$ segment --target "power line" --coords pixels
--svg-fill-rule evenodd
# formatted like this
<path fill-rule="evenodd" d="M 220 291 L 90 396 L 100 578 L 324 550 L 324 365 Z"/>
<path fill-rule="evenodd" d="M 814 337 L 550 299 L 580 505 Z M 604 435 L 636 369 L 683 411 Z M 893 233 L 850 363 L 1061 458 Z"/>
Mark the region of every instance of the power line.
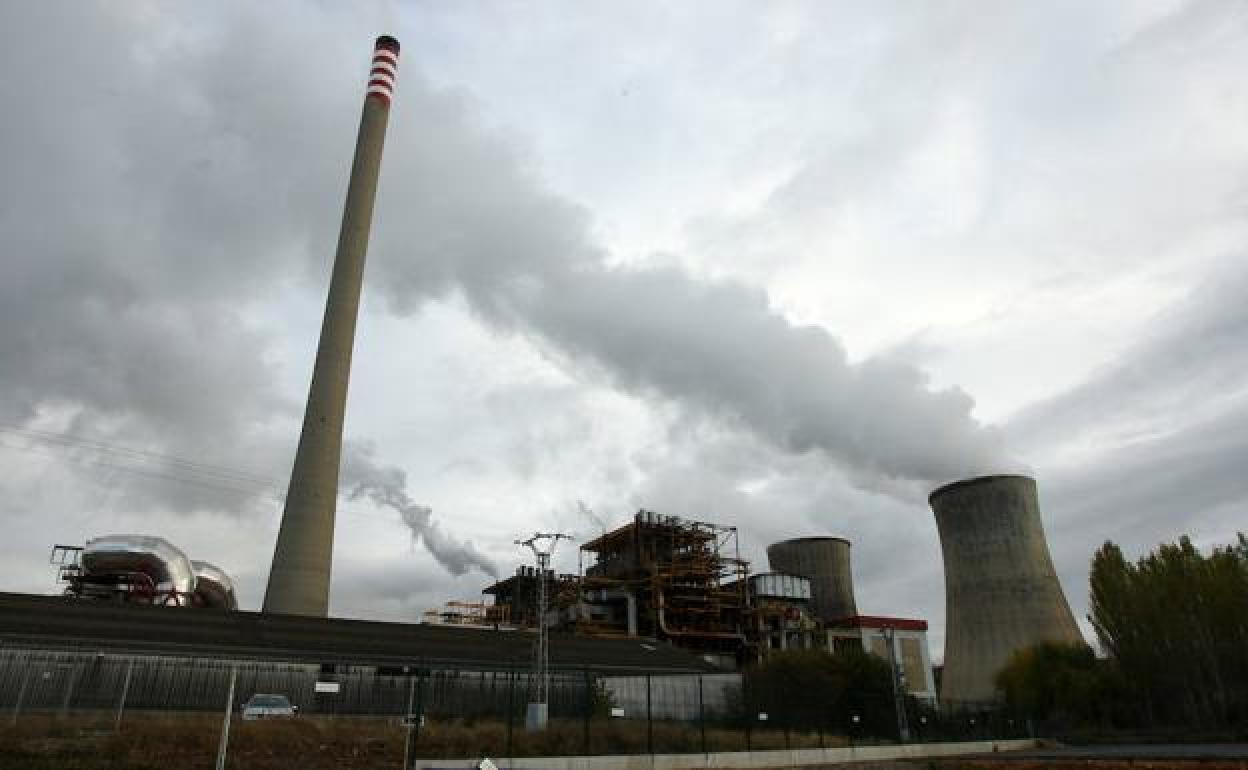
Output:
<path fill-rule="evenodd" d="M 245 495 L 264 495 L 276 501 L 284 499 L 285 491 L 282 482 L 243 470 L 189 460 L 178 456 L 96 441 L 78 436 L 26 428 L 0 423 L 0 432 L 24 437 L 50 445 L 44 449 L 33 446 L 20 446 L 0 441 L 0 448 L 57 458 L 64 455 L 46 449 L 60 448 L 64 449 L 83 448 L 103 455 L 109 459 L 97 458 L 88 463 L 78 462 L 79 468 L 104 468 L 144 477 L 222 490 Z M 344 515 L 377 519 L 379 515 L 357 509 L 338 507 L 337 512 Z M 173 467 L 160 469 L 141 466 L 156 460 Z M 339 497 L 346 497 L 340 490 Z"/>
<path fill-rule="evenodd" d="M 52 432 L 0 423 L 0 432 L 17 435 L 43 442 L 83 448 L 102 453 L 124 455 L 147 461 L 153 460 L 205 474 L 216 475 L 246 482 L 270 485 L 277 485 L 278 481 L 272 478 L 262 476 L 240 469 L 206 463 L 164 453 L 107 443 L 72 434 Z"/>

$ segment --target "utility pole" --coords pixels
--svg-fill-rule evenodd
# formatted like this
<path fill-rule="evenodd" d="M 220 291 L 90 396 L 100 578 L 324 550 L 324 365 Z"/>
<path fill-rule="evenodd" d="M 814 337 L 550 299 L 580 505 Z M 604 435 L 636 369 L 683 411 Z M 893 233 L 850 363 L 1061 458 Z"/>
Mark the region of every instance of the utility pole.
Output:
<path fill-rule="evenodd" d="M 898 665 L 895 641 L 895 628 L 886 625 L 882 631 L 888 647 L 888 653 L 899 739 L 903 743 L 910 741 L 910 733 L 905 705 L 905 680 L 904 673 Z"/>
<path fill-rule="evenodd" d="M 548 715 L 549 679 L 549 641 L 545 618 L 547 607 L 546 582 L 551 558 L 560 540 L 573 538 L 563 533 L 544 533 L 538 532 L 526 540 L 516 540 L 514 544 L 528 547 L 534 555 L 537 565 L 537 624 L 538 638 L 534 654 L 534 695 L 526 710 L 526 731 L 537 731 L 545 729 Z"/>

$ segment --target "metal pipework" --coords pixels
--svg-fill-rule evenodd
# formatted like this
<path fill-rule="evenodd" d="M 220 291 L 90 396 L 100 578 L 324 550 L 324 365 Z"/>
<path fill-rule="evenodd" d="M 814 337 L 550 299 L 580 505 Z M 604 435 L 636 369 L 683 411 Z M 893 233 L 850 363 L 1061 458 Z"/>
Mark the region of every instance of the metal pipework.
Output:
<path fill-rule="evenodd" d="M 1083 642 L 1055 572 L 1042 525 L 1036 483 L 1032 478 L 1016 475 L 992 475 L 954 482 L 933 491 L 928 499 L 937 521 L 944 563 L 946 603 L 946 636 L 941 698 L 948 706 L 989 701 L 995 698 L 994 677 L 1015 651 L 1042 641 Z"/>
<path fill-rule="evenodd" d="M 365 261 L 385 134 L 397 70 L 399 42 L 384 35 L 376 40 L 317 354 L 300 437 L 263 604 L 263 612 L 327 617 L 343 426 L 352 353 Z"/>
<path fill-rule="evenodd" d="M 232 610 L 237 610 L 237 602 L 235 588 L 232 580 L 226 572 L 213 564 L 204 561 L 192 560 L 191 565 L 196 577 L 195 590 L 195 595 L 200 604 L 205 607 Z"/>
<path fill-rule="evenodd" d="M 130 534 L 113 534 L 87 540 L 81 556 L 81 563 L 87 589 L 108 590 L 109 583 L 103 578 L 122 575 L 144 575 L 151 581 L 152 601 L 158 603 L 181 604 L 188 602 L 196 586 L 196 576 L 189 560 L 181 550 L 163 538 L 151 536 Z"/>

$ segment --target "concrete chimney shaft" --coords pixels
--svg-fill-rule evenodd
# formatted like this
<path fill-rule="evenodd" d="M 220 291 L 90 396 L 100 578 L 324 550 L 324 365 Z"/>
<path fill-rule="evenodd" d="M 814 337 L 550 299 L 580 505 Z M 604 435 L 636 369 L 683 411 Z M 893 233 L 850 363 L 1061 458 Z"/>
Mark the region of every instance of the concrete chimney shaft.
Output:
<path fill-rule="evenodd" d="M 325 313 L 302 427 L 263 605 L 264 612 L 324 617 L 328 614 L 329 591 L 344 414 L 365 260 L 389 109 L 397 72 L 399 44 L 393 37 L 383 36 L 376 39 Z"/>

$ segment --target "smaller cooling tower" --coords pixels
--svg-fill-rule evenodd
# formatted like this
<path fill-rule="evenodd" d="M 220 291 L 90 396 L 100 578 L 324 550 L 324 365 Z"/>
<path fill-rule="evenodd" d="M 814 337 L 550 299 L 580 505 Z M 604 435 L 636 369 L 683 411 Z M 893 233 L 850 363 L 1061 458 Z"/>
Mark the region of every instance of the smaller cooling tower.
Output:
<path fill-rule="evenodd" d="M 767 547 L 768 562 L 772 571 L 805 577 L 811 581 L 811 604 L 815 615 L 827 623 L 857 614 L 853 590 L 850 556 L 850 541 L 841 537 L 826 537 L 795 538 L 775 543 Z"/>
<path fill-rule="evenodd" d="M 1045 641 L 1078 643 L 1083 641 L 1056 575 L 1042 525 L 1035 480 L 1026 476 L 994 475 L 954 482 L 932 492 L 928 500 L 936 518 L 944 561 L 946 604 L 946 636 L 941 698 L 947 706 L 985 702 L 995 698 L 994 677 L 1015 651 Z"/>

